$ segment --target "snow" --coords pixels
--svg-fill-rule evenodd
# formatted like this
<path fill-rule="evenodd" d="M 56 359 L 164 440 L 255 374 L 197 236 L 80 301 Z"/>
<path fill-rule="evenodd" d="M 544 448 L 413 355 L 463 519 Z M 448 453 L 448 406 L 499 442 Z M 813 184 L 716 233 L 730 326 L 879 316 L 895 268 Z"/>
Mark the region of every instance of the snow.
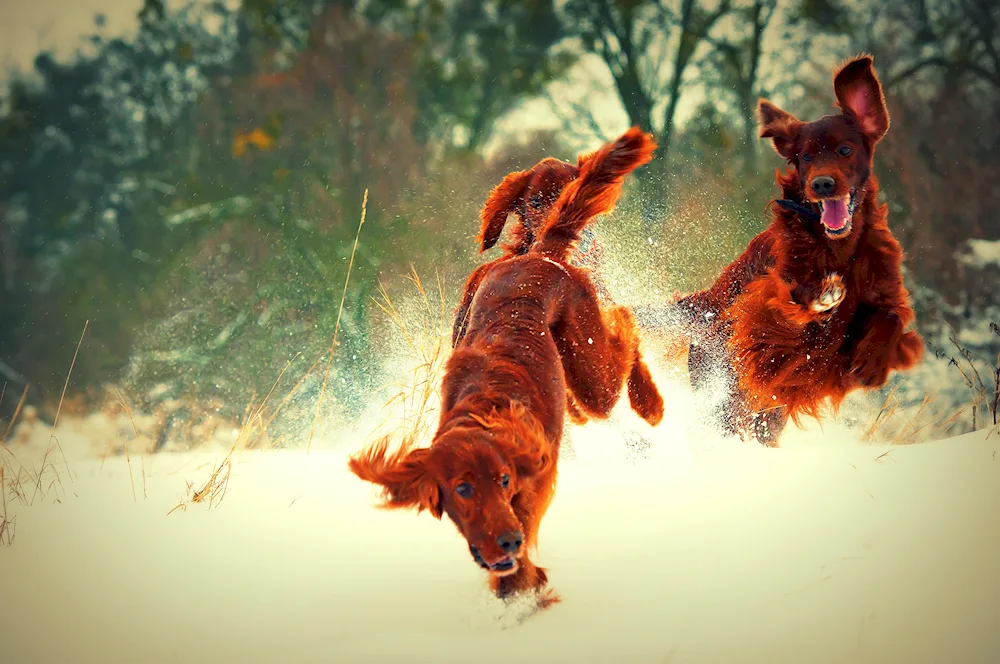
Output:
<path fill-rule="evenodd" d="M 972 266 L 982 269 L 990 265 L 995 265 L 1000 267 L 1000 240 L 992 240 L 970 239 L 968 242 L 968 252 L 958 256 L 960 261 Z"/>
<path fill-rule="evenodd" d="M 935 443 L 890 446 L 861 443 L 854 427 L 838 419 L 788 431 L 776 451 L 717 437 L 698 423 L 689 392 L 660 375 L 669 408 L 663 425 L 650 429 L 622 405 L 611 422 L 570 427 L 555 500 L 542 526 L 537 556 L 564 602 L 536 615 L 525 604 L 504 605 L 487 594 L 484 577 L 452 525 L 429 516 L 375 509 L 376 490 L 346 472 L 345 457 L 365 442 L 356 430 L 334 431 L 311 450 L 242 451 L 234 454 L 227 495 L 210 509 L 202 503 L 166 514 L 185 498 L 187 483 L 202 484 L 227 451 L 221 441 L 195 452 L 99 459 L 92 437 L 69 420 L 55 431 L 66 458 L 53 447 L 48 459 L 61 479 L 49 472 L 33 505 L 6 504 L 15 526 L 13 545 L 0 547 L 0 588 L 6 609 L 0 625 L 0 661 L 287 662 L 926 662 L 983 662 L 1000 660 L 1000 460 L 1000 435 L 982 431 Z M 50 432 L 39 425 L 8 446 L 21 464 L 37 464 Z M 108 426 L 100 436 L 125 435 Z"/>

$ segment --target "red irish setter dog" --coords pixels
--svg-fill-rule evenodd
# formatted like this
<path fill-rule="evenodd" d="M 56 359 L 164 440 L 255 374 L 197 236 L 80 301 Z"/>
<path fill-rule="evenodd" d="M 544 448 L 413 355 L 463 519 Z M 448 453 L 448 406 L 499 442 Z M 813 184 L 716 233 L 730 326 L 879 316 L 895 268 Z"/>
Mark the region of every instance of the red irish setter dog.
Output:
<path fill-rule="evenodd" d="M 852 389 L 883 387 L 891 371 L 911 368 L 922 355 L 923 344 L 917 333 L 906 329 L 914 319 L 901 273 L 903 251 L 887 225 L 887 206 L 878 202 L 878 182 L 872 171 L 874 150 L 889 128 L 889 118 L 871 57 L 862 56 L 843 66 L 834 76 L 834 90 L 841 113 L 805 123 L 763 98 L 758 102 L 762 138 L 770 138 L 777 153 L 788 162 L 788 170 L 776 174 L 784 198 L 772 202 L 772 225 L 753 239 L 742 256 L 724 269 L 712 288 L 681 298 L 677 304 L 692 335 L 688 363 L 693 388 L 700 390 L 717 374 L 729 382 L 730 396 L 715 416 L 729 433 L 754 434 L 761 443 L 773 446 L 788 420 L 804 414 L 815 416 L 827 399 L 836 407 Z"/>
<path fill-rule="evenodd" d="M 525 552 L 536 545 L 540 523 L 553 496 L 568 393 L 588 416 L 605 419 L 617 402 L 626 381 L 631 407 L 652 425 L 662 420 L 663 400 L 647 372 L 634 369 L 641 362 L 638 333 L 630 311 L 623 307 L 602 308 L 586 270 L 566 264 L 581 232 L 593 217 L 613 209 L 626 175 L 651 159 L 655 144 L 648 135 L 635 128 L 597 152 L 581 166 L 579 176 L 564 188 L 525 254 L 507 257 L 486 272 L 470 306 L 467 328 L 448 361 L 442 387 L 441 420 L 430 447 L 389 452 L 384 439 L 351 458 L 348 466 L 360 479 L 384 486 L 384 507 L 426 509 L 437 518 L 447 515 L 465 538 L 474 561 L 489 573 L 491 589 L 501 598 L 534 591 L 541 608 L 559 599 L 546 586 L 546 571 L 534 565 Z"/>

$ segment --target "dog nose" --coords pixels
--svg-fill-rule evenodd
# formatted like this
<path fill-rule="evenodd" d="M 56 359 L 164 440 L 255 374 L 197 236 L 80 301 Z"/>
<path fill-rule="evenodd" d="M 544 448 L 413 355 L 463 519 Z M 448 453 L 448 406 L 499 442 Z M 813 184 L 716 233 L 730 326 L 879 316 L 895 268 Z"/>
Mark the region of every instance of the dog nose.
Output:
<path fill-rule="evenodd" d="M 828 196 L 833 193 L 836 184 L 834 179 L 829 176 L 818 176 L 811 181 L 810 185 L 816 195 L 823 196 Z"/>
<path fill-rule="evenodd" d="M 519 531 L 509 531 L 497 537 L 497 542 L 500 548 L 506 553 L 510 553 L 511 554 L 517 552 L 521 546 L 523 541 L 523 534 Z"/>

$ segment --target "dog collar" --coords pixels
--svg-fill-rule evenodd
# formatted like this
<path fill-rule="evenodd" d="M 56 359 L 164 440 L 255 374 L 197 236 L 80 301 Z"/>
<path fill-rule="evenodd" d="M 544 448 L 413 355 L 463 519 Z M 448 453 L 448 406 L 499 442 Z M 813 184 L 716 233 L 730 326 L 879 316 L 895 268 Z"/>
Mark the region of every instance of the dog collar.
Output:
<path fill-rule="evenodd" d="M 805 205 L 793 200 L 785 199 L 776 199 L 775 202 L 780 206 L 788 210 L 796 213 L 808 220 L 814 221 L 818 221 L 821 219 L 821 215 Z"/>
<path fill-rule="evenodd" d="M 559 262 L 553 260 L 545 256 L 540 256 L 541 259 L 545 261 L 554 265 L 564 272 L 567 276 L 571 276 L 565 266 Z"/>

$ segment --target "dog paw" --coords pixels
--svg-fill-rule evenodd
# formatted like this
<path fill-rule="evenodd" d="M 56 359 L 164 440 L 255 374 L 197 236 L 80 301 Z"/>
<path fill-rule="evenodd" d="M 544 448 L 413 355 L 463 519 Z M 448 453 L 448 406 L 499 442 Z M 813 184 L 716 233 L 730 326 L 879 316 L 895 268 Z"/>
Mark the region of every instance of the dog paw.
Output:
<path fill-rule="evenodd" d="M 875 389 L 882 387 L 887 381 L 891 368 L 884 353 L 874 356 L 870 356 L 866 358 L 861 362 L 852 367 L 852 371 L 855 375 L 858 383 L 864 388 Z"/>
<path fill-rule="evenodd" d="M 551 588 L 539 589 L 536 594 L 537 610 L 544 610 L 561 601 L 561 597 Z"/>
<path fill-rule="evenodd" d="M 589 418 L 585 412 L 580 407 L 571 395 L 567 394 L 566 412 L 569 419 L 573 424 L 582 425 L 588 422 Z"/>
<path fill-rule="evenodd" d="M 655 384 L 648 368 L 641 358 L 637 358 L 627 379 L 627 390 L 631 408 L 643 419 L 652 426 L 659 424 L 664 414 L 664 400 Z"/>
<path fill-rule="evenodd" d="M 896 351 L 894 359 L 894 369 L 903 370 L 911 368 L 920 358 L 924 350 L 924 343 L 918 334 L 914 331 L 910 331 L 905 333 L 901 339 Z"/>
<path fill-rule="evenodd" d="M 846 295 L 846 290 L 840 276 L 834 272 L 825 277 L 822 288 L 823 289 L 818 298 L 813 301 L 810 307 L 813 312 L 818 313 L 825 313 L 837 307 L 843 300 Z"/>

